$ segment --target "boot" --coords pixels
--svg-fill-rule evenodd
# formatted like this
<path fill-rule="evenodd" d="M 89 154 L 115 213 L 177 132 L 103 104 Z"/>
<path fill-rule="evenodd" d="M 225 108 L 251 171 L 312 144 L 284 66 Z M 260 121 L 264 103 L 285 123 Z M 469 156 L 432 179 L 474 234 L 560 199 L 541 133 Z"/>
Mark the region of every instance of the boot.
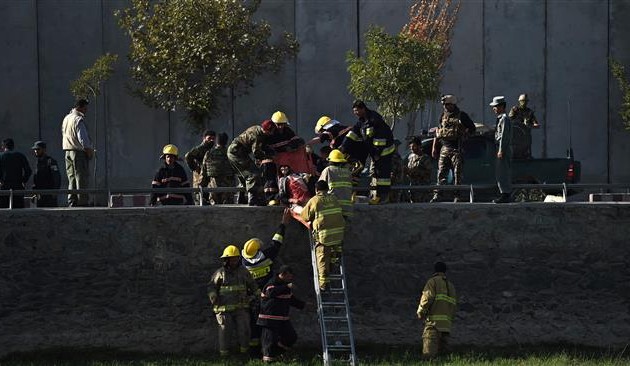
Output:
<path fill-rule="evenodd" d="M 260 198 L 256 195 L 250 192 L 247 193 L 248 201 L 248 205 L 251 206 L 258 206 L 265 205 Z"/>
<path fill-rule="evenodd" d="M 493 200 L 492 202 L 496 204 L 499 203 L 509 203 L 510 201 L 510 194 L 506 193 L 502 193 L 498 198 Z"/>

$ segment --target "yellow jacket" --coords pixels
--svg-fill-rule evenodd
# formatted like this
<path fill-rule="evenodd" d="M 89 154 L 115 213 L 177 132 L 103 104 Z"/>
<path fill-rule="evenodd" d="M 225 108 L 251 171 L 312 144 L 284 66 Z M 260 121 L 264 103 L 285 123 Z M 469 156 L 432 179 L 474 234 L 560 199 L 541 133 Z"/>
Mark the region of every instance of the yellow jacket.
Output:
<path fill-rule="evenodd" d="M 314 238 L 317 243 L 328 246 L 335 245 L 341 245 L 343 240 L 345 225 L 345 220 L 342 215 L 342 209 L 337 199 L 334 195 L 319 191 L 316 195 L 310 199 L 304 207 L 301 213 L 301 218 L 305 221 L 311 222 L 311 226 Z"/>
<path fill-rule="evenodd" d="M 442 332 L 450 332 L 452 321 L 456 312 L 457 300 L 455 288 L 451 282 L 447 280 L 445 273 L 437 272 L 427 282 L 423 290 L 419 306 L 417 312 L 418 317 L 425 320 L 425 327 L 433 327 Z"/>
<path fill-rule="evenodd" d="M 218 313 L 230 312 L 240 309 L 247 309 L 250 302 L 260 294 L 258 287 L 250 273 L 243 267 L 239 265 L 236 269 L 230 269 L 223 267 L 214 272 L 208 286 L 208 295 L 213 305 L 213 312 Z"/>

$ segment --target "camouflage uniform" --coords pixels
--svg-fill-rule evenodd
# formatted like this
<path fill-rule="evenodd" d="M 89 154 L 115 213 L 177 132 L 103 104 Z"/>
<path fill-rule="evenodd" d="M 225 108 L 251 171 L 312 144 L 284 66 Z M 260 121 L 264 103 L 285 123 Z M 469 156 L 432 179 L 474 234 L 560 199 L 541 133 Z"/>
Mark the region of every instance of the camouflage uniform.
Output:
<path fill-rule="evenodd" d="M 213 146 L 213 142 L 203 142 L 195 147 L 185 154 L 185 160 L 188 166 L 193 173 L 192 186 L 193 188 L 197 188 L 201 185 L 202 179 L 202 163 L 205 155 Z"/>
<path fill-rule="evenodd" d="M 259 169 L 250 155 L 253 154 L 254 158 L 261 160 L 271 155 L 267 148 L 267 138 L 261 126 L 256 125 L 249 128 L 235 138 L 228 148 L 227 153 L 228 158 L 234 169 L 238 178 L 245 187 L 250 197 L 255 197 L 255 199 L 260 199 L 262 188 L 260 173 Z"/>
<path fill-rule="evenodd" d="M 443 112 L 440 121 L 439 139 L 442 145 L 438 163 L 438 178 L 437 184 L 442 185 L 446 184 L 449 171 L 453 169 L 454 184 L 459 186 L 462 182 L 463 159 L 461 150 L 463 141 L 468 134 L 474 133 L 475 129 L 475 125 L 466 113 L 456 108 L 451 112 Z M 435 190 L 433 200 L 439 199 L 439 190 Z M 459 194 L 455 191 L 455 197 L 458 198 Z"/>
<path fill-rule="evenodd" d="M 211 187 L 234 187 L 235 185 L 234 171 L 227 157 L 227 148 L 224 146 L 217 146 L 206 152 L 203 159 L 202 170 L 202 186 L 207 183 Z M 212 199 L 215 204 L 219 204 L 234 203 L 234 194 L 229 192 L 220 193 L 214 192 L 212 195 Z"/>
<path fill-rule="evenodd" d="M 433 166 L 430 156 L 424 154 L 418 155 L 411 153 L 408 157 L 407 165 L 405 168 L 406 175 L 409 179 L 411 186 L 420 185 L 430 185 Z M 420 202 L 427 202 L 429 199 L 429 191 L 412 191 L 410 194 L 410 200 L 415 203 Z"/>
<path fill-rule="evenodd" d="M 508 116 L 512 121 L 513 128 L 518 129 L 522 131 L 524 141 L 523 142 L 526 146 L 523 152 L 515 151 L 515 158 L 531 158 L 531 144 L 532 142 L 531 129 L 539 124 L 534 114 L 534 111 L 528 107 L 513 106 L 509 112 Z"/>

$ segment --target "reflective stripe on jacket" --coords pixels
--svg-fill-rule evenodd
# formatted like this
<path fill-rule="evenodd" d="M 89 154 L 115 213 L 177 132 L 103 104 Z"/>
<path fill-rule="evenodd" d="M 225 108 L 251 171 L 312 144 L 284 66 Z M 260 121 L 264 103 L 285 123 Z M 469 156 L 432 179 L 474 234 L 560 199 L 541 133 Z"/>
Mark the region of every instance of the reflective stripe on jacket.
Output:
<path fill-rule="evenodd" d="M 453 319 L 456 311 L 457 301 L 456 292 L 452 283 L 448 281 L 444 273 L 435 273 L 427 282 L 423 290 L 419 306 L 417 311 L 418 315 L 426 318 L 425 323 L 425 327 L 433 327 L 442 332 L 450 332 Z"/>
<path fill-rule="evenodd" d="M 251 300 L 259 294 L 258 287 L 249 272 L 241 266 L 234 269 L 228 269 L 223 267 L 215 271 L 208 285 L 208 294 L 210 298 L 217 297 L 212 310 L 216 313 L 228 312 L 248 308 Z"/>
<path fill-rule="evenodd" d="M 333 195 L 319 191 L 315 197 L 311 198 L 302 210 L 301 217 L 304 221 L 310 221 L 314 237 L 317 243 L 328 246 L 331 245 L 341 245 L 343 240 L 345 225 L 345 220 L 343 217 L 341 207 L 337 198 Z"/>

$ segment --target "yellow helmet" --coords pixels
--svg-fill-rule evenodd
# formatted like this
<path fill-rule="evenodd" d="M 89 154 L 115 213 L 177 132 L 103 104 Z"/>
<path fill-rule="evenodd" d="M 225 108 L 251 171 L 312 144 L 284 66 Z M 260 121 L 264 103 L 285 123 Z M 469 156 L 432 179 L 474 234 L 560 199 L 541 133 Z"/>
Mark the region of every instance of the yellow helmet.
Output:
<path fill-rule="evenodd" d="M 328 157 L 328 161 L 333 162 L 342 163 L 347 162 L 347 160 L 345 156 L 340 150 L 336 149 L 335 149 L 330 152 Z"/>
<path fill-rule="evenodd" d="M 250 259 L 254 257 L 257 253 L 261 247 L 262 243 L 261 239 L 257 238 L 252 238 L 245 243 L 244 248 L 242 251 L 242 256 L 245 258 Z"/>
<path fill-rule="evenodd" d="M 163 147 L 163 152 L 162 150 L 163 155 L 171 155 L 178 156 L 178 147 L 172 144 L 168 144 Z"/>
<path fill-rule="evenodd" d="M 288 119 L 285 113 L 284 113 L 280 111 L 276 111 L 272 116 L 271 118 L 272 122 L 276 123 L 277 124 L 288 124 Z"/>
<path fill-rule="evenodd" d="M 320 133 L 320 130 L 327 124 L 331 121 L 331 118 L 327 116 L 323 116 L 319 118 L 319 119 L 316 123 L 315 130 L 315 134 Z"/>
<path fill-rule="evenodd" d="M 238 247 L 234 245 L 230 245 L 225 248 L 221 257 L 221 258 L 238 257 L 240 256 Z"/>

